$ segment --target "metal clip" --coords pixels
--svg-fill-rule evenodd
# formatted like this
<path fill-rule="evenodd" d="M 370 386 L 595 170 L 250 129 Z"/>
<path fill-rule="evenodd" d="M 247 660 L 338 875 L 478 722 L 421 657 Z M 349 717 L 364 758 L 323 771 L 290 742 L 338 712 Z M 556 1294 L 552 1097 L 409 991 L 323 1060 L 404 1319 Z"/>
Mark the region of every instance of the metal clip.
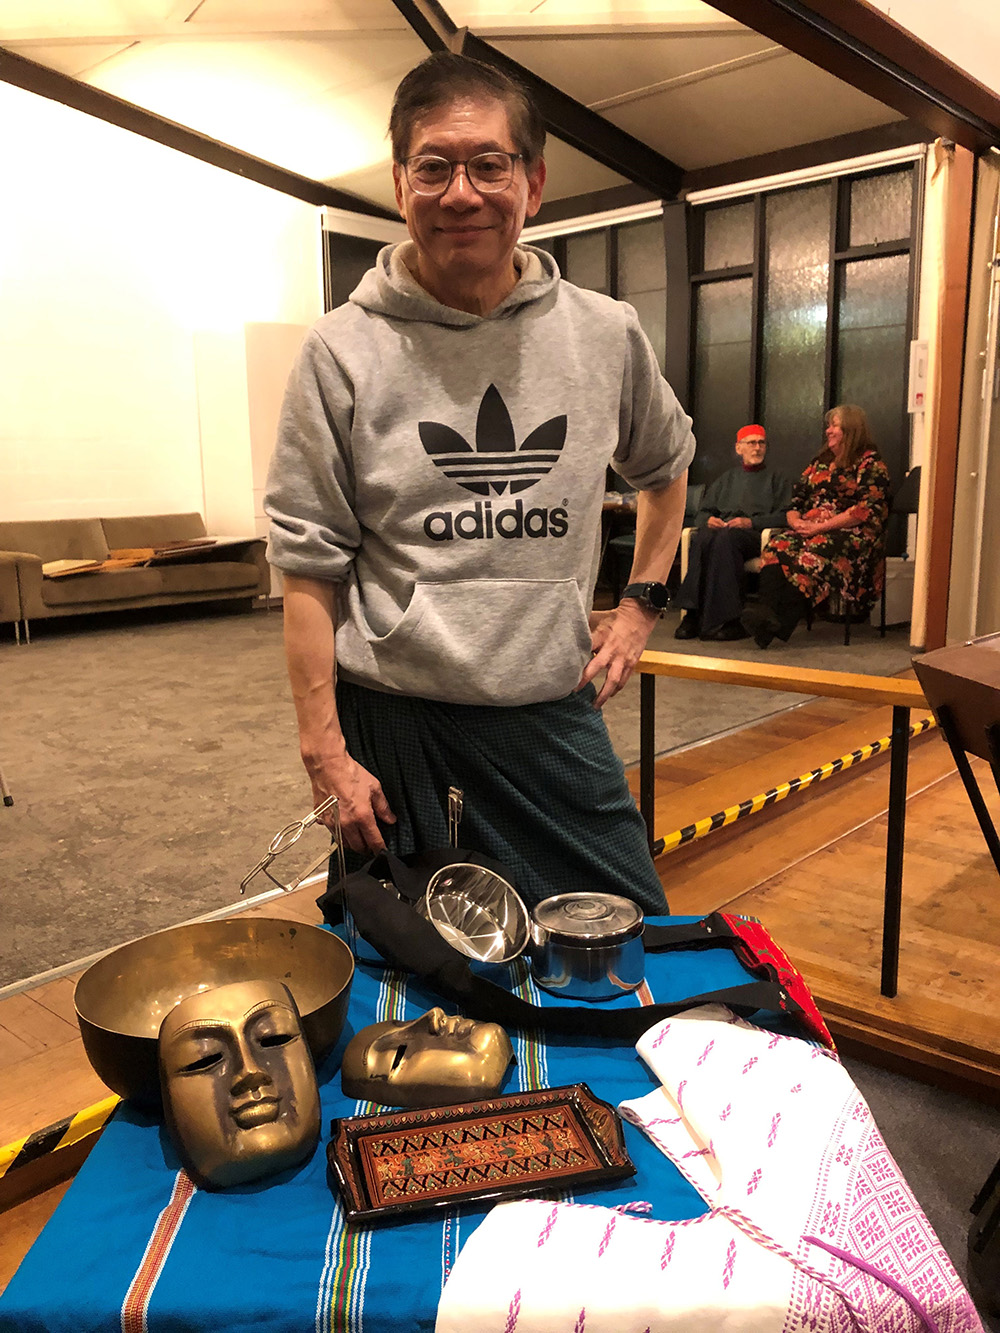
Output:
<path fill-rule="evenodd" d="M 463 793 L 461 789 L 453 786 L 448 789 L 448 816 L 449 846 L 453 849 L 458 849 L 458 832 L 463 810 Z"/>

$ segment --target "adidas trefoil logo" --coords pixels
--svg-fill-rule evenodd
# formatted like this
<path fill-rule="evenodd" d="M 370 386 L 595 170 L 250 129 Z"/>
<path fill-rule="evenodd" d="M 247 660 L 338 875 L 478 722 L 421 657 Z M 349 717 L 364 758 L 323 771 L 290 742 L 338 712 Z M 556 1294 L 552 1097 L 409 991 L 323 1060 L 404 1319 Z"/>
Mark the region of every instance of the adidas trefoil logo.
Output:
<path fill-rule="evenodd" d="M 512 495 L 528 489 L 549 473 L 558 460 L 566 438 L 567 415 L 554 417 L 535 428 L 518 448 L 510 414 L 499 391 L 492 383 L 483 395 L 477 418 L 475 450 L 457 431 L 442 423 L 427 421 L 418 423 L 419 435 L 424 448 L 444 474 L 471 492 L 485 497 L 492 493 L 500 495 L 509 490 Z"/>

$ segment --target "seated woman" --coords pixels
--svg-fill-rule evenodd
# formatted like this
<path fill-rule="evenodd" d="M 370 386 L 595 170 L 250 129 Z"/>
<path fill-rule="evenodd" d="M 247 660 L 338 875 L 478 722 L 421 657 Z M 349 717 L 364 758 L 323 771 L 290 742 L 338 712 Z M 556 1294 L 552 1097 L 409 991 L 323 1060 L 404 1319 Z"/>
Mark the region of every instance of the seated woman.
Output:
<path fill-rule="evenodd" d="M 867 419 L 861 407 L 841 404 L 826 415 L 825 446 L 795 485 L 787 529 L 771 536 L 762 554 L 758 602 L 745 608 L 740 620 L 762 649 L 776 636 L 786 641 L 810 605 L 818 606 L 836 592 L 852 603 L 871 608 L 882 587 L 884 534 L 888 511 L 889 474 L 871 438 Z"/>

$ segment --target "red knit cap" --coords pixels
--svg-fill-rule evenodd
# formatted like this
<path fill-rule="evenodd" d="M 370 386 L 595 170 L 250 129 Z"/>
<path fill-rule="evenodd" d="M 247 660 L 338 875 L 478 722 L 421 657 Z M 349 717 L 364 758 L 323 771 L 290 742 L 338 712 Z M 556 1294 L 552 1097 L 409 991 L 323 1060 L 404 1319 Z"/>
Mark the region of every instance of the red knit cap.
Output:
<path fill-rule="evenodd" d="M 752 435 L 758 435 L 763 436 L 766 440 L 766 432 L 762 426 L 755 424 L 750 424 L 741 428 L 737 434 L 737 442 L 741 442 L 746 438 Z"/>

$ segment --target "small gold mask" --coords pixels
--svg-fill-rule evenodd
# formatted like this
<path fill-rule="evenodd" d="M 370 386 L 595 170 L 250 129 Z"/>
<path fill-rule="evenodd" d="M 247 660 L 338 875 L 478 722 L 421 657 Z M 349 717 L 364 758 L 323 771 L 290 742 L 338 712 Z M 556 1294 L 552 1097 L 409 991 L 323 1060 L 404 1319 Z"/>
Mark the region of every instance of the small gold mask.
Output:
<path fill-rule="evenodd" d="M 162 1021 L 159 1036 L 160 1075 L 167 1124 L 188 1173 L 202 1186 L 217 1188 L 243 1183 L 284 1170 L 307 1157 L 317 1145 L 320 1129 L 319 1097 L 312 1058 L 302 1032 L 299 1014 L 288 988 L 276 981 L 253 981 L 229 984 L 195 994 L 180 1002 Z"/>
<path fill-rule="evenodd" d="M 508 1036 L 499 1024 L 448 1016 L 438 1007 L 409 1022 L 384 1022 L 371 1025 L 358 1032 L 347 1046 L 342 1063 L 342 1089 L 347 1096 L 391 1106 L 424 1107 L 450 1104 L 492 1096 L 498 1091 L 513 1054 Z"/>

